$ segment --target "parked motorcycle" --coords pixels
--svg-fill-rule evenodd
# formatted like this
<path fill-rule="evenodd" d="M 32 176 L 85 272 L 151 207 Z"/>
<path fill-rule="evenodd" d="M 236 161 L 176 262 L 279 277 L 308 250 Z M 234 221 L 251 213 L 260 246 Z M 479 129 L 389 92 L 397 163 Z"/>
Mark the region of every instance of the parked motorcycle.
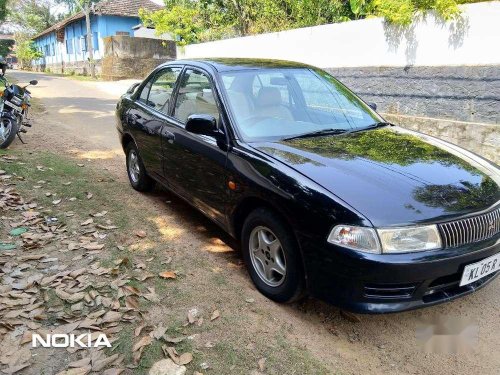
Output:
<path fill-rule="evenodd" d="M 0 149 L 7 148 L 13 141 L 17 134 L 22 143 L 25 143 L 21 137 L 21 133 L 27 133 L 26 128 L 32 127 L 28 120 L 28 111 L 30 106 L 31 94 L 27 87 L 38 84 L 37 80 L 30 81 L 28 85 L 24 86 L 9 83 L 4 75 L 0 75 L 0 85 L 6 86 L 2 93 L 0 89 Z"/>

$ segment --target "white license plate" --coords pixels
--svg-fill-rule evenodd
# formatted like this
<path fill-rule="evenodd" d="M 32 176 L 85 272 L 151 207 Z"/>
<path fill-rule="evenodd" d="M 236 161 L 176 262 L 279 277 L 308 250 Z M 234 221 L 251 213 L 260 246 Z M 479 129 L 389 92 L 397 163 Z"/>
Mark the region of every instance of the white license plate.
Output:
<path fill-rule="evenodd" d="M 460 287 L 474 282 L 500 269 L 500 252 L 483 260 L 479 262 L 467 265 L 464 270 L 460 283 Z"/>
<path fill-rule="evenodd" d="M 22 108 L 9 101 L 5 101 L 5 104 L 15 109 L 20 112 L 22 112 Z"/>

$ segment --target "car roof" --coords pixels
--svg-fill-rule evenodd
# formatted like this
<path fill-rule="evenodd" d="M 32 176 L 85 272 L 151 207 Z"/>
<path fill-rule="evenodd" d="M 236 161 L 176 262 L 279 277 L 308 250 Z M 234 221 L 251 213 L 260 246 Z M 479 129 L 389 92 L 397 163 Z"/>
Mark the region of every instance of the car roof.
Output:
<path fill-rule="evenodd" d="M 167 64 L 175 63 L 188 64 L 199 66 L 207 65 L 213 67 L 216 71 L 221 72 L 236 70 L 258 69 L 269 68 L 315 68 L 315 67 L 305 64 L 297 62 L 283 60 L 265 59 L 237 58 L 205 58 L 201 59 L 196 59 L 178 60 Z"/>

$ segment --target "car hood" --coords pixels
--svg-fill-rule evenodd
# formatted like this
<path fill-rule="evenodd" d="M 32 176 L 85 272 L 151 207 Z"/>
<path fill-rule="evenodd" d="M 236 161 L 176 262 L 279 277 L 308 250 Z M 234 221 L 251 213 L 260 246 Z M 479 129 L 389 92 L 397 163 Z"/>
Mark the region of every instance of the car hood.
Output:
<path fill-rule="evenodd" d="M 426 135 L 394 126 L 377 129 L 339 135 L 304 138 L 285 141 L 251 143 L 253 147 L 273 158 L 279 160 L 329 191 L 363 214 L 377 227 L 441 221 L 462 215 L 487 209 L 500 200 L 500 174 L 496 166 L 474 154 L 448 143 Z"/>

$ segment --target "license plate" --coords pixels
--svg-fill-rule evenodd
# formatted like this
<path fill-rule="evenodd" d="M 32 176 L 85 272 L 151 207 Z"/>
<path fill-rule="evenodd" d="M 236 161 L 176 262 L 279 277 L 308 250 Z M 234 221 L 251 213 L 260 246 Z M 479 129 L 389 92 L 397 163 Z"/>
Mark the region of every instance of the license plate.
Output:
<path fill-rule="evenodd" d="M 5 101 L 4 103 L 14 109 L 20 112 L 22 112 L 22 108 L 9 101 Z"/>
<path fill-rule="evenodd" d="M 476 281 L 500 269 L 500 252 L 479 262 L 467 265 L 464 270 L 460 283 L 460 287 L 461 286 L 467 285 Z"/>

